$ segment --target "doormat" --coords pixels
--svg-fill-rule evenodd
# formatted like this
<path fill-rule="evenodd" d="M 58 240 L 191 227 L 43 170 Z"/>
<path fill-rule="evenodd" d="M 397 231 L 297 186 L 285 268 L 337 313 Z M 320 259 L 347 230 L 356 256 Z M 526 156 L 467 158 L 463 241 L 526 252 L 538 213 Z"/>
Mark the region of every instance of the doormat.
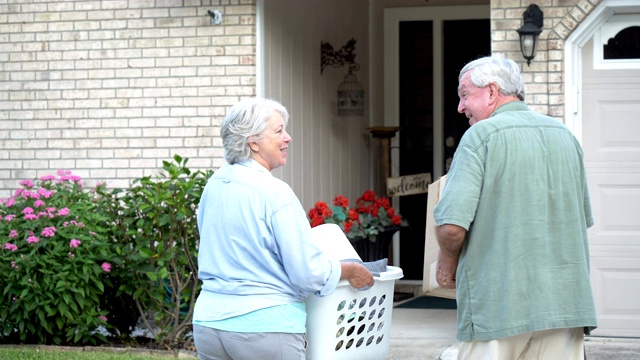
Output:
<path fill-rule="evenodd" d="M 451 299 L 429 296 L 420 296 L 408 301 L 401 304 L 395 306 L 395 308 L 403 308 L 426 309 L 457 309 L 456 299 Z"/>

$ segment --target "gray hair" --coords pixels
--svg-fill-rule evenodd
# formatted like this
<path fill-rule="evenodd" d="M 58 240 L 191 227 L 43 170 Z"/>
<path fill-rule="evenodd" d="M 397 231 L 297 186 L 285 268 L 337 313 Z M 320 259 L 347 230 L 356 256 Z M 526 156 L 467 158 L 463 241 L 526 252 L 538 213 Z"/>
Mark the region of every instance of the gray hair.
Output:
<path fill-rule="evenodd" d="M 459 81 L 465 72 L 472 71 L 470 77 L 471 82 L 477 87 L 482 88 L 486 87 L 491 83 L 495 83 L 498 87 L 501 94 L 508 96 L 515 96 L 524 101 L 525 93 L 524 82 L 521 75 L 519 66 L 512 60 L 506 58 L 494 57 L 489 56 L 477 59 L 466 64 L 460 72 Z"/>
<path fill-rule="evenodd" d="M 263 137 L 263 133 L 267 126 L 268 121 L 277 111 L 283 117 L 285 128 L 288 122 L 289 114 L 285 107 L 280 103 L 272 99 L 258 98 L 248 98 L 241 101 L 232 106 L 221 124 L 220 133 L 225 151 L 225 158 L 229 164 L 233 164 L 251 157 L 251 150 L 249 146 L 249 142 L 258 141 Z"/>

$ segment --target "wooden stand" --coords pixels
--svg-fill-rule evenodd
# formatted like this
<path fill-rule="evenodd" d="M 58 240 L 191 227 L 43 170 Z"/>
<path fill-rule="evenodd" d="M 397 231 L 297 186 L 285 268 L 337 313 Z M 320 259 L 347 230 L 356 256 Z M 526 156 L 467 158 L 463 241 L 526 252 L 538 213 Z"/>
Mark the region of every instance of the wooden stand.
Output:
<path fill-rule="evenodd" d="M 376 155 L 377 159 L 375 172 L 376 176 L 374 184 L 376 193 L 381 195 L 388 196 L 387 191 L 386 181 L 388 177 L 391 177 L 391 140 L 400 129 L 400 127 L 369 127 L 367 129 L 377 141 L 376 147 L 377 145 Z"/>
<path fill-rule="evenodd" d="M 369 127 L 367 129 L 377 141 L 377 153 L 376 170 L 375 172 L 376 176 L 374 184 L 374 191 L 381 196 L 388 196 L 387 189 L 387 178 L 391 177 L 391 140 L 400 129 L 400 127 Z M 391 243 L 391 239 L 389 239 L 389 244 L 387 244 L 388 252 L 388 260 L 390 265 L 393 265 L 393 251 Z"/>

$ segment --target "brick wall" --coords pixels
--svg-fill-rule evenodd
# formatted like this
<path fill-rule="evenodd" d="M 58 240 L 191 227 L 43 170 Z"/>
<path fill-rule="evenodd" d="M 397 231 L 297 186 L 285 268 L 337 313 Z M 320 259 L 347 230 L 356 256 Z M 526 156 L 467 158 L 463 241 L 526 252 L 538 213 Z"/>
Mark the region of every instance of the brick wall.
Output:
<path fill-rule="evenodd" d="M 526 101 L 534 111 L 550 115 L 564 122 L 564 42 L 580 23 L 602 0 L 491 0 L 492 53 L 510 58 L 521 64 L 526 85 Z M 520 52 L 519 34 L 515 31 L 523 25 L 523 13 L 531 3 L 537 4 L 544 13 L 544 25 L 538 41 L 537 52 L 529 67 Z"/>
<path fill-rule="evenodd" d="M 53 173 L 59 169 L 68 169 L 81 176 L 89 187 L 97 181 L 106 181 L 110 187 L 127 187 L 132 179 L 154 173 L 175 154 L 190 158 L 191 168 L 216 168 L 223 163 L 223 152 L 217 128 L 227 108 L 241 97 L 256 95 L 256 0 L 94 0 L 75 1 L 41 0 L 37 1 L 5 0 L 0 6 L 0 197 L 9 196 L 20 180 Z M 521 62 L 527 86 L 527 101 L 535 111 L 548 114 L 564 122 L 564 40 L 602 0 L 491 0 L 492 52 Z M 529 67 L 520 53 L 517 30 L 522 24 L 522 14 L 530 3 L 537 3 L 544 12 L 544 28 L 540 36 L 537 55 Z M 223 24 L 214 26 L 206 10 L 220 10 L 223 14 Z"/>
<path fill-rule="evenodd" d="M 7 197 L 16 189 L 18 181 L 55 173 L 59 169 L 67 169 L 82 177 L 88 187 L 105 180 L 109 187 L 127 187 L 132 179 L 156 173 L 174 154 L 189 158 L 190 168 L 216 168 L 223 163 L 223 150 L 218 137 L 218 126 L 228 107 L 241 97 L 255 95 L 256 0 L 154 0 L 36 1 L 9 0 L 0 3 L 0 197 Z M 223 24 L 214 26 L 206 10 L 220 10 L 223 14 Z"/>

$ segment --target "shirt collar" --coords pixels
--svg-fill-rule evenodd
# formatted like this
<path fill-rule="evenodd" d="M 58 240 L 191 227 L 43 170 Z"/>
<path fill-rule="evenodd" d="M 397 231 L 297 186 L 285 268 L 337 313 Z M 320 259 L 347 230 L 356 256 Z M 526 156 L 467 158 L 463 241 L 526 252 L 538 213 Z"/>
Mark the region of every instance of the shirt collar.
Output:
<path fill-rule="evenodd" d="M 489 117 L 492 117 L 504 112 L 511 111 L 528 111 L 530 110 L 526 103 L 523 101 L 518 101 L 512 101 L 505 104 L 504 104 L 494 111 Z"/>
<path fill-rule="evenodd" d="M 238 164 L 236 165 L 245 166 L 252 169 L 263 172 L 267 174 L 272 175 L 266 168 L 252 158 L 251 158 L 240 161 L 236 163 Z"/>

